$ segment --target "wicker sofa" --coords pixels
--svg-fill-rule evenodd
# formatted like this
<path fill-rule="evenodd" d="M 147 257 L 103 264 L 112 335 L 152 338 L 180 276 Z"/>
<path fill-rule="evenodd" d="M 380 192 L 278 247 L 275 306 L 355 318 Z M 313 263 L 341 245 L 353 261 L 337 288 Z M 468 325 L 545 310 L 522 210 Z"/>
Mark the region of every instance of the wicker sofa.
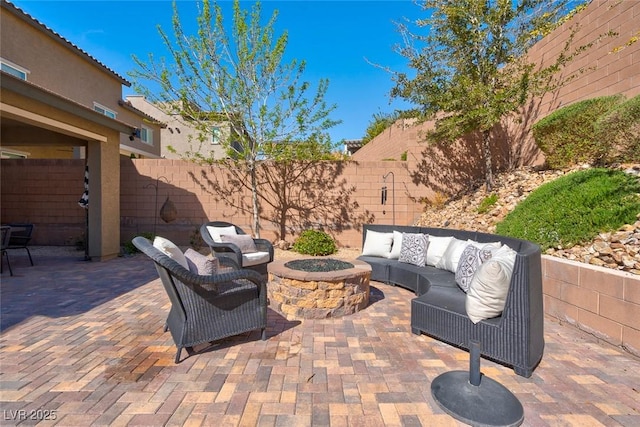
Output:
<path fill-rule="evenodd" d="M 541 255 L 539 246 L 530 242 L 513 238 L 471 231 L 409 226 L 363 225 L 363 249 L 368 230 L 383 233 L 399 232 L 404 233 L 420 233 L 432 236 L 451 236 L 461 240 L 471 240 L 482 243 L 499 242 L 516 251 L 511 278 L 504 308 L 500 315 L 473 323 L 467 314 L 465 304 L 467 296 L 456 283 L 454 273 L 428 265 L 420 266 L 378 256 L 360 256 L 359 259 L 372 265 L 371 280 L 404 287 L 416 293 L 411 303 L 411 327 L 414 334 L 425 334 L 469 351 L 471 340 L 480 341 L 482 356 L 512 367 L 517 375 L 530 377 L 542 358 L 544 348 Z"/>

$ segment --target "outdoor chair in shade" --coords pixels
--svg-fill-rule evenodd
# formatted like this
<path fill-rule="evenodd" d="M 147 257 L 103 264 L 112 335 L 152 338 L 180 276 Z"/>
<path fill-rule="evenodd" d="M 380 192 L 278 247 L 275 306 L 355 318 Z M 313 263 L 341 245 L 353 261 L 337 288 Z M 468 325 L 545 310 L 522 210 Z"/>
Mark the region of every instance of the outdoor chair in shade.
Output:
<path fill-rule="evenodd" d="M 3 270 L 4 258 L 6 257 L 9 270 L 11 276 L 13 276 L 8 253 L 7 250 L 9 243 L 11 235 L 11 226 L 1 226 L 1 242 L 0 265 L 0 274 Z"/>
<path fill-rule="evenodd" d="M 34 264 L 28 246 L 32 238 L 32 234 L 34 229 L 34 224 L 11 223 L 6 225 L 11 226 L 11 237 L 7 249 L 11 250 L 18 249 L 26 249 L 30 262 L 33 267 Z"/>
<path fill-rule="evenodd" d="M 226 257 L 230 258 L 243 268 L 256 271 L 266 276 L 267 274 L 267 265 L 274 260 L 274 249 L 272 243 L 265 239 L 254 238 L 247 234 L 239 227 L 230 223 L 221 221 L 213 221 L 205 223 L 201 226 L 200 231 L 203 241 L 210 247 L 212 254 L 219 258 Z"/>
<path fill-rule="evenodd" d="M 220 273 L 209 275 L 199 275 L 189 270 L 157 248 L 146 238 L 138 236 L 131 241 L 137 248 L 152 259 L 171 302 L 171 307 L 165 326 L 170 332 L 177 348 L 175 362 L 179 363 L 182 349 L 186 349 L 189 355 L 194 354 L 193 346 L 256 330 L 261 330 L 261 339 L 266 340 L 267 306 L 266 280 L 254 271 L 243 269 L 219 269 Z"/>

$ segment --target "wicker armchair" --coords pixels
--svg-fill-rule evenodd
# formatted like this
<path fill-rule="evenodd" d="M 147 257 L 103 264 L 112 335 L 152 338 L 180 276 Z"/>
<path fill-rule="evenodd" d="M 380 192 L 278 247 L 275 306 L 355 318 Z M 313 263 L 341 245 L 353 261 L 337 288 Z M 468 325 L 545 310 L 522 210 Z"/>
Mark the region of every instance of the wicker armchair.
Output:
<path fill-rule="evenodd" d="M 261 329 L 261 340 L 266 340 L 267 304 L 266 282 L 262 276 L 253 271 L 244 269 L 230 269 L 225 272 L 208 276 L 199 275 L 191 272 L 156 248 L 151 242 L 143 237 L 135 237 L 132 242 L 137 248 L 153 260 L 160 278 L 172 304 L 166 323 L 165 329 L 170 331 L 177 348 L 175 363 L 179 362 L 182 349 L 186 349 L 189 355 L 194 354 L 193 346 L 254 330 Z"/>
<path fill-rule="evenodd" d="M 204 241 L 210 248 L 213 254 L 219 258 L 226 257 L 233 259 L 239 265 L 243 268 L 256 271 L 266 276 L 267 274 L 267 265 L 274 260 L 274 249 L 272 243 L 265 239 L 254 238 L 253 240 L 258 252 L 250 253 L 242 253 L 241 249 L 235 244 L 228 242 L 220 242 L 213 239 L 208 227 L 234 227 L 238 235 L 246 235 L 246 233 L 239 227 L 227 222 L 219 221 L 206 222 L 201 226 L 200 231 L 201 236 Z"/>

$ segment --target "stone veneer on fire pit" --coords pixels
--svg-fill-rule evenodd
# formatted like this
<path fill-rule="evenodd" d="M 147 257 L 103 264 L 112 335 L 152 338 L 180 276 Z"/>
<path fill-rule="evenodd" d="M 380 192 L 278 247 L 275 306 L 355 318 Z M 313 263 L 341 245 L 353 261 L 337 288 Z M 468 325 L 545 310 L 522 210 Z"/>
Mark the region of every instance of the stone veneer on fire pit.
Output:
<path fill-rule="evenodd" d="M 276 260 L 268 265 L 269 281 L 267 287 L 270 307 L 290 320 L 301 319 L 313 319 L 335 317 L 352 314 L 366 307 L 369 301 L 371 268 L 369 264 L 358 260 L 348 261 L 354 267 L 331 271 L 315 271 L 311 272 L 293 269 L 286 266 L 287 261 Z"/>

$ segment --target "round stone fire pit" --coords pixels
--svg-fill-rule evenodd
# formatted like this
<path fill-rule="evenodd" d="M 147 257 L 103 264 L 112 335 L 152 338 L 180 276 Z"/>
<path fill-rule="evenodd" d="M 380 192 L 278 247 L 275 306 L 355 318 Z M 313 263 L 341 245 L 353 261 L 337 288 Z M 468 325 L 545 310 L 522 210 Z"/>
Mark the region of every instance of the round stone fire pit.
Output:
<path fill-rule="evenodd" d="M 310 258 L 290 261 L 274 261 L 268 265 L 269 279 L 267 291 L 270 302 L 270 307 L 284 316 L 289 320 L 300 319 L 315 319 L 333 317 L 338 317 L 354 313 L 366 307 L 369 301 L 371 267 L 367 263 L 357 260 L 347 262 L 330 258 Z"/>

